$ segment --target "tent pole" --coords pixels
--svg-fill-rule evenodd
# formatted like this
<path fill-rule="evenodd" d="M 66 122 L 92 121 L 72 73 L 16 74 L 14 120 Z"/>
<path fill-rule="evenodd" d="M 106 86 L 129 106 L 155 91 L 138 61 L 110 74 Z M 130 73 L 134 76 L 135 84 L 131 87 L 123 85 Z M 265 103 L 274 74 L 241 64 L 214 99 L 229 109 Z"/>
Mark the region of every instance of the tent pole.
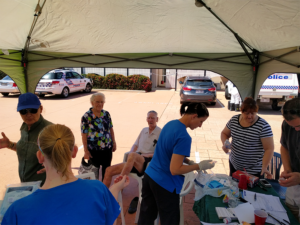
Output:
<path fill-rule="evenodd" d="M 177 75 L 178 77 L 177 69 L 176 69 L 175 82 L 175 91 L 177 91 Z"/>
<path fill-rule="evenodd" d="M 256 101 L 257 97 L 256 95 L 255 97 L 255 92 L 257 77 L 259 66 L 259 54 L 261 53 L 256 50 L 254 50 L 253 55 L 254 64 L 253 67 L 254 77 L 253 81 L 252 94 L 253 99 L 255 99 Z"/>
<path fill-rule="evenodd" d="M 104 66 L 104 78 L 106 75 L 106 68 Z"/>
<path fill-rule="evenodd" d="M 46 2 L 46 0 L 44 0 L 44 1 L 41 7 L 40 5 L 40 1 L 39 0 L 37 4 L 35 10 L 34 18 L 30 29 L 25 43 L 24 48 L 22 51 L 22 66 L 24 70 L 25 83 L 26 93 L 29 91 L 28 80 L 28 75 L 27 71 L 28 65 L 28 53 L 31 37 L 33 31 L 38 19 L 42 12 L 42 10 Z M 35 91 L 34 89 L 33 92 Z"/>
<path fill-rule="evenodd" d="M 204 70 L 204 77 L 206 77 L 206 70 Z"/>
<path fill-rule="evenodd" d="M 254 61 L 244 45 L 244 44 L 240 37 L 235 33 L 234 35 L 242 48 L 247 56 L 251 62 L 254 67 Z M 251 50 L 254 51 L 254 50 L 255 49 Z"/>
<path fill-rule="evenodd" d="M 205 2 L 202 1 L 204 0 L 196 0 L 200 3 L 212 14 L 226 27 L 229 31 L 233 33 L 233 34 L 238 36 L 238 34 L 233 30 L 222 20 L 211 10 L 212 9 L 208 7 Z M 250 49 L 253 50 L 253 47 L 249 44 L 243 39 L 240 37 L 239 37 L 244 44 Z"/>
<path fill-rule="evenodd" d="M 24 49 L 22 49 L 21 57 L 22 55 L 21 66 L 22 64 L 25 80 L 25 90 L 26 92 L 25 93 L 29 92 L 28 91 L 28 80 L 27 67 L 28 59 L 27 61 L 27 56 L 26 52 L 28 52 Z"/>

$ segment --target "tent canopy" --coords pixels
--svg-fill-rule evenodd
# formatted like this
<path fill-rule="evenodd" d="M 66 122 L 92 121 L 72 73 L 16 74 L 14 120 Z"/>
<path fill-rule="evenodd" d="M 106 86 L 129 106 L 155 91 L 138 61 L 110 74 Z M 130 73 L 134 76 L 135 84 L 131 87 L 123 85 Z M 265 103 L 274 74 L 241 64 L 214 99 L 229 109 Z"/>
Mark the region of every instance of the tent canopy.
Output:
<path fill-rule="evenodd" d="M 34 92 L 36 85 L 43 74 L 54 68 L 65 67 L 92 67 L 149 68 L 204 69 L 221 74 L 234 82 L 238 88 L 243 98 L 247 96 L 256 96 L 262 84 L 267 76 L 275 72 L 287 72 L 300 73 L 300 54 L 299 50 L 300 42 L 300 2 L 296 0 L 283 1 L 279 0 L 209 0 L 199 1 L 205 6 L 197 8 L 194 0 L 175 0 L 171 1 L 151 0 L 140 1 L 136 0 L 121 1 L 113 0 L 39 0 L 1 0 L 0 4 L 2 11 L 0 23 L 0 49 L 9 49 L 10 55 L 0 54 L 0 69 L 11 76 L 22 92 Z"/>

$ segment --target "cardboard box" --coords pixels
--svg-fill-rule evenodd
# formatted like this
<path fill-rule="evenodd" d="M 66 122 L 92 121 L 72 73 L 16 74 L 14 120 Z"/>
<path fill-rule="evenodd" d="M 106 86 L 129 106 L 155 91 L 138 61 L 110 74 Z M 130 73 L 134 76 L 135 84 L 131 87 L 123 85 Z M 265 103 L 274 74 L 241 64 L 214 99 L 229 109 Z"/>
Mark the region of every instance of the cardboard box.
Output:
<path fill-rule="evenodd" d="M 247 174 L 246 172 L 238 170 L 239 171 L 234 172 L 232 175 L 232 179 L 238 182 L 239 182 L 241 174 L 242 175 L 246 175 L 247 179 L 247 183 L 250 188 L 252 188 L 257 185 L 257 184 L 259 181 L 259 177 L 254 176 L 250 174 Z"/>

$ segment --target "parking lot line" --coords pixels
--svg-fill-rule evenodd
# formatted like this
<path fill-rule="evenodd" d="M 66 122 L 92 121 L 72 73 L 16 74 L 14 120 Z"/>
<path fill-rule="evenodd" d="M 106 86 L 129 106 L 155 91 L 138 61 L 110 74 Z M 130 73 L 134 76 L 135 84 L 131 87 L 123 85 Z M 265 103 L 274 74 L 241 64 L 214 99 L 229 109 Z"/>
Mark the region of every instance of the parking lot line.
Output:
<path fill-rule="evenodd" d="M 218 102 L 221 106 L 222 108 L 226 107 L 217 99 Z"/>

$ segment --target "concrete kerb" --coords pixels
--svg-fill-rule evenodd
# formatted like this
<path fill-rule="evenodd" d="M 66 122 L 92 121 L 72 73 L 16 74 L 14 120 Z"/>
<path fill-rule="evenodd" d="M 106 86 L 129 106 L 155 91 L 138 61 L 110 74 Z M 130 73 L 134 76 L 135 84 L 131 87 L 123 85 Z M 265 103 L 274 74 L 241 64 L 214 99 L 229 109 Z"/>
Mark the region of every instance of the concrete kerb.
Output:
<path fill-rule="evenodd" d="M 142 90 L 133 90 L 117 89 L 102 89 L 94 88 L 91 90 L 97 91 L 104 92 L 102 91 L 118 92 L 136 92 L 143 93 L 146 91 Z M 159 88 L 155 88 L 153 89 L 149 92 L 162 91 L 170 91 L 179 92 L 179 90 L 175 91 L 175 89 L 169 89 Z"/>
<path fill-rule="evenodd" d="M 146 91 L 142 90 L 132 90 L 118 89 L 98 89 L 94 88 L 91 90 L 97 91 L 104 92 L 102 91 L 117 92 L 138 92 L 143 93 Z"/>

